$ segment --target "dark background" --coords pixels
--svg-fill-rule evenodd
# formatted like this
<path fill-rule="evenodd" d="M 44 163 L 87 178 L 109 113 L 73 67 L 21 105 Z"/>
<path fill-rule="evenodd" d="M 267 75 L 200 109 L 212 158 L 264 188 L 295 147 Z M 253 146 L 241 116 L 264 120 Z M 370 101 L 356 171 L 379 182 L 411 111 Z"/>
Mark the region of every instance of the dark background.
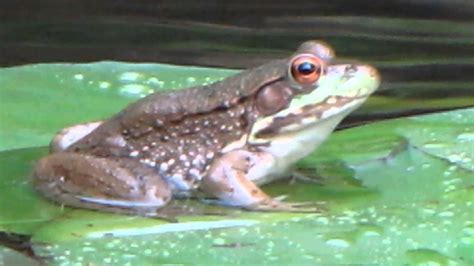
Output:
<path fill-rule="evenodd" d="M 447 31 L 442 34 L 430 28 L 430 20 L 436 28 L 436 22 L 473 23 L 474 17 L 474 1 L 447 0 L 420 1 L 409 0 L 379 1 L 360 0 L 306 1 L 262 0 L 258 1 L 184 0 L 155 1 L 149 0 L 120 0 L 108 1 L 86 0 L 29 0 L 9 1 L 1 0 L 0 5 L 0 48 L 2 52 L 0 64 L 4 66 L 39 62 L 60 61 L 78 62 L 104 60 L 146 61 L 238 67 L 244 67 L 284 51 L 291 51 L 301 41 L 314 38 L 327 40 L 345 55 L 356 55 L 374 60 L 411 56 L 468 57 L 474 58 L 473 29 L 467 32 Z M 469 39 L 469 42 L 460 42 L 456 39 Z M 420 26 L 414 26 L 420 22 L 425 22 Z M 446 39 L 436 41 L 432 38 Z"/>
<path fill-rule="evenodd" d="M 114 60 L 140 62 L 151 62 L 244 68 L 259 64 L 271 58 L 285 56 L 297 47 L 300 42 L 310 39 L 323 39 L 334 47 L 339 57 L 355 58 L 374 64 L 382 74 L 384 82 L 378 94 L 402 98 L 423 99 L 472 96 L 474 91 L 474 0 L 407 0 L 377 1 L 361 0 L 303 1 L 269 0 L 252 1 L 190 0 L 120 0 L 108 1 L 86 0 L 36 0 L 10 1 L 0 0 L 0 66 L 10 66 L 42 62 L 86 62 L 104 60 Z M 452 103 L 446 106 L 451 108 L 460 107 Z M 441 106 L 434 106 L 429 110 L 439 110 Z"/>

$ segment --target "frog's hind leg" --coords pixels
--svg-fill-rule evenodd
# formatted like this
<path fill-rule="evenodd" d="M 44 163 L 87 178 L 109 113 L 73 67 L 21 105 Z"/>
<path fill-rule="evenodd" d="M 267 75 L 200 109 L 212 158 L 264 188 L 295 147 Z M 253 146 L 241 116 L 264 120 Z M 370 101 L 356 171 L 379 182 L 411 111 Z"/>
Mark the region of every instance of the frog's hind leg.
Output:
<path fill-rule="evenodd" d="M 56 134 L 50 144 L 50 152 L 58 152 L 66 150 L 70 146 L 78 141 L 90 133 L 103 123 L 101 120 L 96 122 L 87 123 L 83 124 L 80 124 L 62 129 Z"/>
<path fill-rule="evenodd" d="M 36 189 L 47 198 L 59 203 L 75 207 L 148 216 L 154 216 L 155 211 L 168 203 L 172 195 L 167 183 L 150 168 L 134 160 L 123 158 L 118 159 L 102 158 L 82 154 L 62 152 L 49 155 L 38 162 L 31 177 L 31 181 Z"/>

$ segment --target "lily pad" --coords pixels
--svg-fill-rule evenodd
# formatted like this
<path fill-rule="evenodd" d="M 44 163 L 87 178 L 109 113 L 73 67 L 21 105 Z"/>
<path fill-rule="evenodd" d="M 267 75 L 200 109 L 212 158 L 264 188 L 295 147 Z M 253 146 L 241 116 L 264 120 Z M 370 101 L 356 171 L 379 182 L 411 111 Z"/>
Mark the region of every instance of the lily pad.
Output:
<path fill-rule="evenodd" d="M 175 80 L 176 87 L 211 81 L 232 73 L 228 71 L 217 72 L 195 69 L 186 76 L 184 69 L 167 66 L 158 74 L 158 65 L 126 65 L 103 63 L 94 65 L 93 70 L 83 66 L 48 65 L 2 70 L 5 75 L 0 76 L 0 96 L 6 100 L 1 114 L 0 190 L 0 231 L 29 235 L 35 254 L 54 263 L 126 264 L 131 265 L 170 263 L 209 264 L 348 264 L 469 265 L 474 263 L 474 137 L 474 108 L 387 121 L 336 132 L 319 150 L 298 164 L 298 171 L 315 180 L 291 182 L 284 180 L 263 188 L 273 196 L 286 195 L 288 201 L 312 201 L 324 206 L 325 212 L 304 214 L 250 212 L 210 206 L 193 201 L 174 201 L 176 205 L 188 205 L 203 212 L 178 216 L 178 224 L 162 220 L 103 213 L 62 207 L 51 203 L 38 196 L 27 181 L 27 177 L 35 161 L 47 152 L 45 145 L 55 130 L 69 124 L 102 118 L 142 94 L 139 89 L 146 85 L 151 89 L 161 89 L 159 85 L 147 85 L 146 81 L 153 78 L 170 83 Z M 101 91 L 98 79 L 111 84 L 105 91 Z M 133 94 L 120 94 L 124 87 Z M 59 76 L 53 78 L 43 73 L 55 73 Z M 66 113 L 60 110 L 81 110 Z M 113 83 L 111 70 L 115 78 Z"/>

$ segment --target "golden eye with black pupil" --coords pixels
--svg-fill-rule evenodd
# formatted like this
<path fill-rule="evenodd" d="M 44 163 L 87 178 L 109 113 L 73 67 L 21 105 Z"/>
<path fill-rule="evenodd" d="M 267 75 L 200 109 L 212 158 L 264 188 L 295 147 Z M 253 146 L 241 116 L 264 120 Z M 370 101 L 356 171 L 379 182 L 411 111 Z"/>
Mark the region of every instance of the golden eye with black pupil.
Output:
<path fill-rule="evenodd" d="M 307 85 L 314 84 L 320 77 L 322 73 L 323 69 L 324 62 L 319 58 L 315 56 L 309 54 L 305 54 L 295 57 L 291 64 L 291 74 L 294 80 L 298 83 L 302 85 Z"/>

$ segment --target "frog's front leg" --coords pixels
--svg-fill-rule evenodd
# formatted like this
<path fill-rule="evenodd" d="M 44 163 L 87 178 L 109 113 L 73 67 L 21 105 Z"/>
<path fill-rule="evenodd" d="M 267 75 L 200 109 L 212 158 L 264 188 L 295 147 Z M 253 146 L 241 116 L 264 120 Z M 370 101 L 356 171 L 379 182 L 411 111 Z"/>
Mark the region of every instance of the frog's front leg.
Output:
<path fill-rule="evenodd" d="M 53 138 L 50 144 L 50 152 L 58 152 L 66 150 L 70 146 L 78 141 L 90 133 L 103 123 L 103 121 L 96 121 L 98 122 L 93 122 L 82 124 L 80 124 L 65 128 L 59 131 Z"/>
<path fill-rule="evenodd" d="M 237 150 L 225 154 L 213 162 L 208 174 L 204 177 L 200 186 L 201 190 L 208 195 L 218 198 L 220 204 L 239 207 L 251 210 L 264 211 L 279 211 L 302 212 L 316 212 L 317 208 L 307 207 L 305 203 L 293 203 L 281 202 L 272 198 L 266 194 L 251 180 L 261 176 L 268 172 L 273 165 L 274 161 L 273 156 L 267 153 L 261 152 L 251 152 L 244 150 Z"/>
<path fill-rule="evenodd" d="M 156 210 L 165 205 L 172 197 L 171 191 L 165 181 L 150 168 L 137 161 L 125 158 L 100 158 L 89 155 L 66 152 L 58 152 L 45 157 L 38 162 L 31 177 L 34 187 L 46 197 L 59 203 L 75 207 L 149 216 L 155 216 Z"/>

